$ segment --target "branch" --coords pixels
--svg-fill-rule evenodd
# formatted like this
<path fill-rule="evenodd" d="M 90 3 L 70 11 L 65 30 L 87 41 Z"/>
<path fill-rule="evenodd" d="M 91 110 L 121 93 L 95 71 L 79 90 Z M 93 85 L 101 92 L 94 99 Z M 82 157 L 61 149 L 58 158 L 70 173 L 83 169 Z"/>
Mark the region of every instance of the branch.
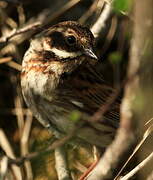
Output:
<path fill-rule="evenodd" d="M 102 28 L 104 28 L 106 21 L 109 17 L 112 11 L 112 1 L 110 0 L 110 2 L 105 2 L 104 9 L 99 17 L 95 23 L 91 28 L 90 30 L 91 30 L 95 38 L 97 38 Z"/>
<path fill-rule="evenodd" d="M 133 134 L 128 134 L 128 138 L 127 135 L 127 131 L 123 128 L 119 128 L 116 138 L 113 142 L 107 149 L 107 150 L 104 155 L 100 160 L 97 165 L 94 169 L 89 175 L 87 179 L 88 180 L 98 180 L 109 179 L 113 179 L 113 171 L 117 166 L 119 162 L 120 159 L 121 161 L 121 157 L 127 149 L 131 146 L 131 142 L 135 141 L 133 140 L 135 139 Z"/>
<path fill-rule="evenodd" d="M 13 38 L 13 43 L 14 41 L 16 45 L 20 44 L 24 41 L 28 39 L 33 35 L 33 31 L 36 30 L 41 27 L 42 28 L 47 25 L 51 23 L 54 20 L 63 14 L 68 10 L 70 9 L 79 3 L 82 0 L 75 0 L 71 1 L 67 2 L 69 3 L 64 4 L 62 8 L 59 8 L 53 12 L 51 11 L 54 9 L 50 7 L 50 8 L 44 10 L 36 17 L 30 19 L 25 25 L 26 26 L 17 30 L 16 29 L 12 30 L 12 32 L 6 36 L 0 38 L 0 46 L 1 48 L 5 46 L 10 39 Z M 8 44 L 7 48 L 9 49 L 10 44 Z"/>
<path fill-rule="evenodd" d="M 70 180 L 72 179 L 70 175 L 70 173 L 68 167 L 67 161 L 66 154 L 64 147 L 64 145 L 55 149 L 55 157 L 56 167 L 55 165 L 58 177 L 58 180 Z"/>
<path fill-rule="evenodd" d="M 8 42 L 11 38 L 17 35 L 30 31 L 34 30 L 39 27 L 40 27 L 41 23 L 39 22 L 34 22 L 34 23 L 27 25 L 24 27 L 18 29 L 14 29 L 10 32 L 12 33 L 10 33 L 6 36 L 1 37 L 0 39 L 0 43 L 4 43 Z"/>
<path fill-rule="evenodd" d="M 21 157 L 22 158 L 17 158 L 15 159 L 9 158 L 9 164 L 13 164 L 20 165 L 24 163 L 25 161 L 30 160 L 31 160 L 40 156 L 41 155 L 49 152 L 56 149 L 57 148 L 63 145 L 73 137 L 74 133 L 73 131 L 71 135 L 70 133 L 69 135 L 62 138 L 58 140 L 57 140 L 50 145 L 47 149 L 43 149 L 42 151 L 30 153 L 25 156 Z"/>

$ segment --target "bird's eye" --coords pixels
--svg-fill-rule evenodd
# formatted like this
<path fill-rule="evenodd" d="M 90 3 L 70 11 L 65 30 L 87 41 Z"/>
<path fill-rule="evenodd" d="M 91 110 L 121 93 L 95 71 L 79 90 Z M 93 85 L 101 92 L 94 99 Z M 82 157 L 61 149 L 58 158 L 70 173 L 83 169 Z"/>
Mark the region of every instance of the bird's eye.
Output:
<path fill-rule="evenodd" d="M 74 45 L 76 42 L 76 38 L 75 37 L 71 35 L 71 36 L 66 37 L 66 41 L 68 45 Z"/>

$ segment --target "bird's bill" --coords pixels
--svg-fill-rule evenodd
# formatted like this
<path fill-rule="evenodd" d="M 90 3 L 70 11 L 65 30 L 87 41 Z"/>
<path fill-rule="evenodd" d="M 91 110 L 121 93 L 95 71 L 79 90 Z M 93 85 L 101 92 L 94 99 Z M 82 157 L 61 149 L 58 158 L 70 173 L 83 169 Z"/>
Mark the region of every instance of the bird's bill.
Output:
<path fill-rule="evenodd" d="M 98 58 L 95 54 L 92 49 L 85 49 L 84 53 L 88 56 L 94 59 L 98 60 Z"/>

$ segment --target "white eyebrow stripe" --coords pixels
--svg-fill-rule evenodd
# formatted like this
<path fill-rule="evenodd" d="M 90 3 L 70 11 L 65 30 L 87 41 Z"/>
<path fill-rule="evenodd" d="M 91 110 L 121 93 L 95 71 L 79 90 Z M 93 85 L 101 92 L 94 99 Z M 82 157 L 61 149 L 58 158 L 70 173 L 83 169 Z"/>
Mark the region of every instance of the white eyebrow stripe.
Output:
<path fill-rule="evenodd" d="M 51 48 L 50 51 L 53 51 L 51 52 L 55 53 L 55 55 L 61 58 L 69 58 L 69 57 L 73 58 L 81 55 L 82 53 L 80 51 L 76 52 L 68 52 L 64 50 L 60 50 L 56 48 Z"/>

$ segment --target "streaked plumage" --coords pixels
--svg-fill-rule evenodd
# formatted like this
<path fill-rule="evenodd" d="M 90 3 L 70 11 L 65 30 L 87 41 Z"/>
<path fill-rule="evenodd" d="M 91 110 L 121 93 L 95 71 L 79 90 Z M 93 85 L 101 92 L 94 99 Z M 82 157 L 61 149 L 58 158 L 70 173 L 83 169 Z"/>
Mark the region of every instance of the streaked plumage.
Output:
<path fill-rule="evenodd" d="M 84 27 L 73 21 L 66 21 L 58 24 L 44 31 L 35 37 L 32 41 L 29 49 L 24 56 L 23 64 L 23 68 L 21 76 L 21 83 L 24 97 L 27 104 L 37 119 L 46 127 L 53 127 L 58 131 L 67 134 L 74 128 L 75 124 L 69 118 L 70 113 L 77 110 L 81 112 L 83 116 L 87 119 L 95 113 L 101 105 L 105 104 L 114 91 L 115 90 L 103 80 L 101 73 L 97 71 L 95 64 L 96 64 L 96 57 L 93 52 L 94 38 L 92 34 L 88 28 Z M 78 137 L 98 146 L 105 147 L 110 143 L 114 135 L 119 122 L 119 100 L 117 100 L 110 108 L 108 112 L 101 118 L 100 122 L 92 123 L 87 122 L 78 130 L 77 137 Z"/>

